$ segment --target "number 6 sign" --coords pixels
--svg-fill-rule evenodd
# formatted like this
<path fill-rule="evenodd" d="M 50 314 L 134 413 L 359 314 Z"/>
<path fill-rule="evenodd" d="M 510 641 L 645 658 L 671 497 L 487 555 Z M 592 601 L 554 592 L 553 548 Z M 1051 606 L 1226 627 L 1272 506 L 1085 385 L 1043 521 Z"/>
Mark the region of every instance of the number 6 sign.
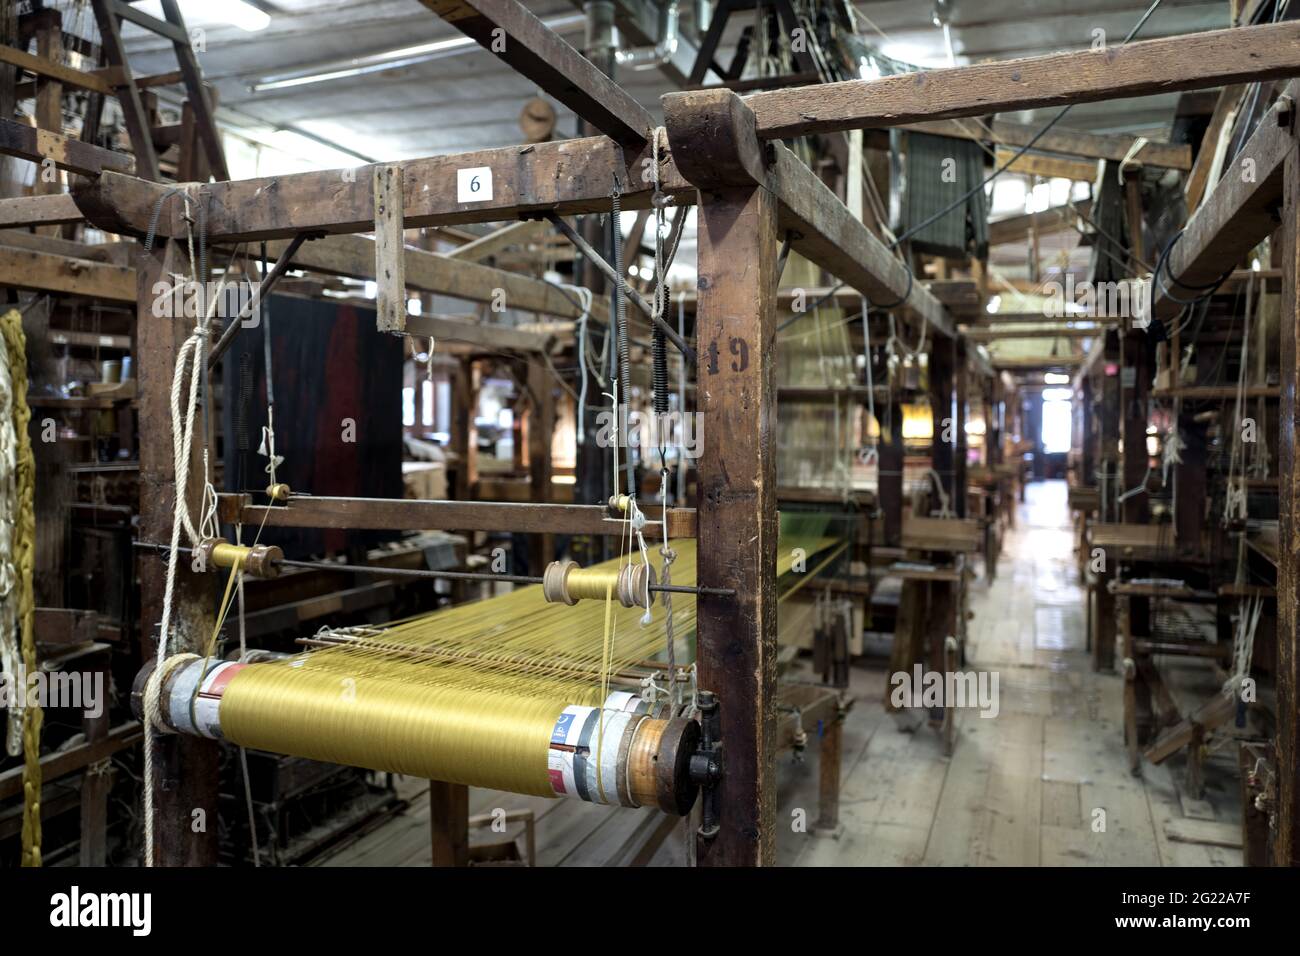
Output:
<path fill-rule="evenodd" d="M 493 197 L 493 188 L 492 171 L 490 167 L 477 167 L 457 170 L 457 203 L 490 201 Z"/>

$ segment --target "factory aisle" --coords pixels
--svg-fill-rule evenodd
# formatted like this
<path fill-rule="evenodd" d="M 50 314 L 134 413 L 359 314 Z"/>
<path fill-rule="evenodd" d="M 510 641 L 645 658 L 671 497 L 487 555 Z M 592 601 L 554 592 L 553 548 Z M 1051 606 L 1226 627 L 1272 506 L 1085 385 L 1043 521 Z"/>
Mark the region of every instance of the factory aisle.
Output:
<path fill-rule="evenodd" d="M 1008 535 L 995 583 L 976 582 L 972 598 L 967 667 L 998 675 L 999 713 L 986 718 L 974 709 L 960 712 L 955 754 L 945 758 L 937 733 L 924 725 L 912 733 L 901 732 L 880 705 L 886 681 L 885 671 L 855 668 L 853 689 L 858 699 L 846 727 L 841 805 L 842 836 L 837 840 L 783 832 L 782 861 L 802 865 L 1240 865 L 1240 850 L 1170 841 L 1164 825 L 1189 813 L 1227 823 L 1239 821 L 1239 800 L 1232 766 L 1235 750 L 1211 759 L 1205 801 L 1183 803 L 1177 791 L 1183 765 L 1176 758 L 1161 766 L 1144 765 L 1141 778 L 1129 775 L 1122 735 L 1122 681 L 1118 676 L 1093 674 L 1086 649 L 1084 592 L 1077 579 L 1064 481 L 1030 483 L 1014 531 Z M 815 756 L 803 767 L 785 769 L 783 785 L 784 819 L 804 796 L 815 804 Z"/>

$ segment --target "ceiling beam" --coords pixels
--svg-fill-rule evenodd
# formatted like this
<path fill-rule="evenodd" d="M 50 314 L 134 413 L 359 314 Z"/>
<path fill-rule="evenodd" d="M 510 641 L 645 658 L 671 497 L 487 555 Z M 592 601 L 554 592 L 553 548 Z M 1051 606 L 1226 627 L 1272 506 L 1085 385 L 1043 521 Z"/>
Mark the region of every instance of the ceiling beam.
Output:
<path fill-rule="evenodd" d="M 625 146 L 641 147 L 647 143 L 656 124 L 650 114 L 632 97 L 516 0 L 420 0 L 425 6 L 475 41 L 603 133 Z"/>
<path fill-rule="evenodd" d="M 848 81 L 754 94 L 745 99 L 755 114 L 758 134 L 768 140 L 858 128 L 899 126 L 926 121 L 1188 90 L 1300 75 L 1300 22 L 1284 22 L 1137 42 L 1105 49 L 1065 53 L 886 77 L 869 81 Z"/>

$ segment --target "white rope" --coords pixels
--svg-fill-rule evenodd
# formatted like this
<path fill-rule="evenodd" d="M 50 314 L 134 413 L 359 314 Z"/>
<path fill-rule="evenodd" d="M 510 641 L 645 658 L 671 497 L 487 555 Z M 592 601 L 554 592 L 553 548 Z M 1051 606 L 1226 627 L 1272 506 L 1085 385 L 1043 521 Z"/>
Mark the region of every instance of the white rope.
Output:
<path fill-rule="evenodd" d="M 169 660 L 168 650 L 172 624 L 173 604 L 181 534 L 183 529 L 193 547 L 200 543 L 200 533 L 195 527 L 186 501 L 200 383 L 204 374 L 203 347 L 210 334 L 210 323 L 227 281 L 224 275 L 219 290 L 198 317 L 192 334 L 185 340 L 177 354 L 170 393 L 171 429 L 173 441 L 173 521 L 164 591 L 163 610 L 155 659 L 156 667 L 145 689 L 144 758 L 145 866 L 152 866 L 154 854 L 154 771 L 152 746 L 156 720 L 160 711 L 160 697 L 164 674 Z M 198 277 L 188 210 L 190 197 L 182 192 L 187 208 L 187 234 L 191 276 L 197 287 Z M 182 414 L 181 401 L 188 369 L 189 387 Z M 205 474 L 204 499 L 212 488 L 209 476 Z M 205 468 L 207 459 L 206 434 L 203 439 Z"/>
<path fill-rule="evenodd" d="M 1256 595 L 1245 600 L 1241 606 L 1234 631 L 1232 666 L 1231 674 L 1224 684 L 1222 690 L 1225 695 L 1231 697 L 1239 691 L 1245 679 L 1249 677 L 1252 664 L 1254 640 L 1263 605 L 1263 598 Z"/>
<path fill-rule="evenodd" d="M 1148 138 L 1139 136 L 1134 141 L 1118 165 L 1117 176 L 1119 185 L 1125 186 L 1125 173 L 1127 169 L 1133 166 L 1141 167 L 1141 163 L 1135 162 L 1135 158 L 1148 144 Z"/>

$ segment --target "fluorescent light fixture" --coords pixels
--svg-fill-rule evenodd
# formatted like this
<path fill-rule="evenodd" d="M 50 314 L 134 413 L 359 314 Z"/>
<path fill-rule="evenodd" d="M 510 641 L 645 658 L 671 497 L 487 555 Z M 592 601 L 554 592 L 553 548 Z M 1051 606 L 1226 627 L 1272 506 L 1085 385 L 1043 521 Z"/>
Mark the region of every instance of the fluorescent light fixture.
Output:
<path fill-rule="evenodd" d="M 247 32 L 257 32 L 266 28 L 271 23 L 271 16 L 264 11 L 243 0 L 205 0 L 201 3 L 186 4 L 197 8 L 201 7 L 204 13 L 212 18 L 235 26 Z"/>
<path fill-rule="evenodd" d="M 250 92 L 267 92 L 387 71 L 460 53 L 479 46 L 471 37 L 457 36 L 352 58 L 324 62 L 290 71 L 264 76 L 249 85 Z M 542 21 L 551 31 L 559 31 L 586 23 L 583 14 L 569 14 Z"/>
<path fill-rule="evenodd" d="M 1044 383 L 1048 385 L 1068 385 L 1071 381 L 1070 376 L 1064 373 L 1052 372 L 1046 372 L 1044 375 Z"/>
<path fill-rule="evenodd" d="M 231 25 L 248 32 L 258 32 L 265 29 L 271 22 L 271 15 L 247 0 L 178 0 L 188 26 L 221 23 Z M 164 19 L 161 2 L 154 1 L 139 4 L 140 9 L 159 19 Z"/>

